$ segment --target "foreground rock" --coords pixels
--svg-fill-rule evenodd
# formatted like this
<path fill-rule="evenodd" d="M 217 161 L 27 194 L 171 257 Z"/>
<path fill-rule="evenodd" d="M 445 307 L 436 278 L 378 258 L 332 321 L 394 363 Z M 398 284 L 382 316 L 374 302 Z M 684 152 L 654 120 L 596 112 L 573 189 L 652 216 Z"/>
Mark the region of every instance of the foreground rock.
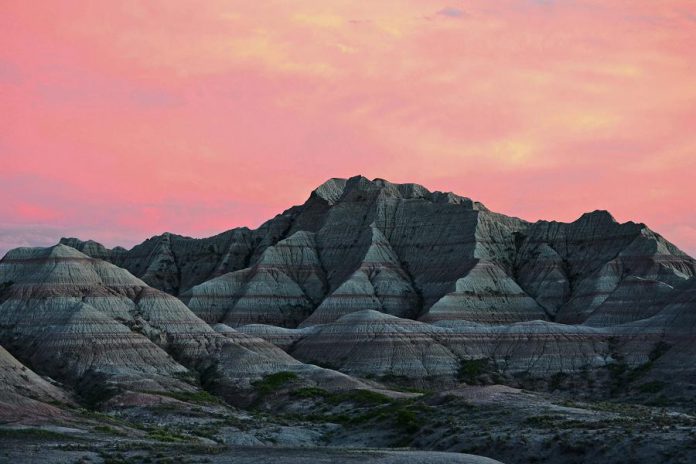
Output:
<path fill-rule="evenodd" d="M 57 386 L 49 382 L 32 371 L 18 361 L 0 345 L 0 423 L 14 423 L 31 424 L 44 423 L 50 421 L 58 421 L 67 417 L 65 412 L 59 405 L 74 405 L 73 400 L 69 395 Z"/>
<path fill-rule="evenodd" d="M 64 244 L 44 249 L 20 249 L 10 252 L 0 263 L 0 279 L 4 283 L 0 309 L 0 340 L 19 358 L 42 373 L 65 382 L 88 403 L 98 403 L 126 390 L 145 392 L 198 392 L 200 383 L 207 388 L 218 392 L 232 402 L 252 400 L 253 382 L 275 372 L 293 372 L 301 381 L 331 389 L 372 388 L 342 373 L 303 364 L 264 340 L 239 333 L 230 328 L 220 333 L 198 318 L 178 299 L 150 287 L 126 271 L 106 262 L 89 257 Z"/>

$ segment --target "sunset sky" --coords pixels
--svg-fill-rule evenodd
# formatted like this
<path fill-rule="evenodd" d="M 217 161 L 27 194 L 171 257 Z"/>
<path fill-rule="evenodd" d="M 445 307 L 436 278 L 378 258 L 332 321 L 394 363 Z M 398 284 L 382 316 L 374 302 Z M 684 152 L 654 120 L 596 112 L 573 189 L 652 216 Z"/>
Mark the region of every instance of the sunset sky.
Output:
<path fill-rule="evenodd" d="M 62 235 L 96 239 L 108 245 L 130 246 L 163 231 L 203 237 L 240 225 L 255 226 L 290 206 L 304 201 L 312 189 L 330 177 L 364 176 L 419 183 L 433 190 L 449 190 L 479 200 L 494 211 L 529 219 L 573 220 L 586 210 L 609 209 L 618 220 L 644 222 L 694 256 L 696 251 L 696 1 L 615 0 L 331 1 L 19 1 L 0 0 L 0 257 L 9 247 L 54 244 Z"/>

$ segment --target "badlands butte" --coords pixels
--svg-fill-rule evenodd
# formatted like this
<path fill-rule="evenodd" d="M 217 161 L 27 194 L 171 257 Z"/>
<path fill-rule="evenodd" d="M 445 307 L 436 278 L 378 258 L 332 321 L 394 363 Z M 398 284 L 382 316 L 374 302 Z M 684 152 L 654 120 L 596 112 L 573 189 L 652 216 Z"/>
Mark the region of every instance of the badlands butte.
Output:
<path fill-rule="evenodd" d="M 0 462 L 130 463 L 141 462 L 235 462 L 544 463 L 696 462 L 696 261 L 642 223 L 619 223 L 606 211 L 588 212 L 572 223 L 523 220 L 489 211 L 483 204 L 454 194 L 430 191 L 421 186 L 355 177 L 329 180 L 313 191 L 306 202 L 274 217 L 255 230 L 237 228 L 200 240 L 166 232 L 128 250 L 65 237 L 55 247 L 11 249 L 0 262 Z"/>

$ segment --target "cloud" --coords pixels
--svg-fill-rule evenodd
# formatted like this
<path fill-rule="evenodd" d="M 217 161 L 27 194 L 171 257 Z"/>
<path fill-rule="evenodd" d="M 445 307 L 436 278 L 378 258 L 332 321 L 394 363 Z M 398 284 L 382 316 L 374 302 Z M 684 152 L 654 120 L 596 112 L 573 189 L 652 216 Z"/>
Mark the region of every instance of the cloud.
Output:
<path fill-rule="evenodd" d="M 7 84 L 20 84 L 24 78 L 21 73 L 15 64 L 4 60 L 0 60 L 0 83 Z"/>
<path fill-rule="evenodd" d="M 696 191 L 692 178 L 696 137 L 689 123 L 696 119 L 696 56 L 691 52 L 696 36 L 685 1 L 641 2 L 551 2 L 550 7 L 535 6 L 534 0 L 472 0 L 465 2 L 364 2 L 300 0 L 276 3 L 210 0 L 191 7 L 178 2 L 151 0 L 146 8 L 123 7 L 122 1 L 91 9 L 87 0 L 75 0 L 71 8 L 55 8 L 47 15 L 36 2 L 13 2 L 0 17 L 0 43 L 9 44 L 0 53 L 0 128 L 0 223 L 14 226 L 3 240 L 25 244 L 24 235 L 44 245 L 39 229 L 55 227 L 111 245 L 128 245 L 165 230 L 191 235 L 211 234 L 239 224 L 253 226 L 298 202 L 326 178 L 359 173 L 453 191 L 481 200 L 494 210 L 531 219 L 572 220 L 585 210 L 605 207 L 624 220 L 641 221 L 672 235 L 679 246 L 694 251 L 696 219 L 689 216 Z"/>
<path fill-rule="evenodd" d="M 452 7 L 445 7 L 437 12 L 438 15 L 440 15 L 452 18 L 459 18 L 465 15 L 464 11 L 458 8 Z"/>
<path fill-rule="evenodd" d="M 134 102 L 145 107 L 159 107 L 170 108 L 179 105 L 183 102 L 183 99 L 175 94 L 165 91 L 156 89 L 136 88 L 130 94 L 130 96 Z"/>
<path fill-rule="evenodd" d="M 60 237 L 67 235 L 67 230 L 61 227 L 33 226 L 12 226 L 0 224 L 0 259 L 10 250 L 19 247 L 51 246 L 57 243 Z"/>

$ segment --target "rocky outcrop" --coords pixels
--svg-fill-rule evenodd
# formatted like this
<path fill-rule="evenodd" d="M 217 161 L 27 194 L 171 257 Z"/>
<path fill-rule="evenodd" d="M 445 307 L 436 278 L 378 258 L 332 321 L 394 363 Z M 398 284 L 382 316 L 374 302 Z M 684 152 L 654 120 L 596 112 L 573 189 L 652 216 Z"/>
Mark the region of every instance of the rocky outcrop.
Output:
<path fill-rule="evenodd" d="M 635 278 L 673 286 L 696 273 L 695 261 L 642 224 L 630 223 L 618 224 L 607 211 L 596 211 L 584 215 L 573 223 L 563 223 L 539 221 L 518 237 L 521 243 L 516 262 L 516 277 L 521 287 L 544 306 L 557 321 L 570 324 L 583 322 L 616 291 L 613 310 L 625 290 L 620 284 L 627 278 L 631 279 L 626 285 L 635 285 Z M 624 306 L 626 311 L 631 311 L 630 303 Z"/>
<path fill-rule="evenodd" d="M 529 320 L 544 320 L 547 316 L 543 308 L 532 298 L 523 291 L 511 276 L 507 275 L 501 267 L 493 262 L 480 260 L 464 277 L 457 280 L 455 284 L 455 291 L 447 294 L 435 303 L 421 319 L 425 321 L 450 320 L 465 320 L 475 322 L 497 324 Z"/>
<path fill-rule="evenodd" d="M 113 379 L 125 387 L 146 390 L 171 389 L 192 389 L 189 385 L 177 380 L 174 376 L 187 370 L 144 334 L 130 329 L 125 323 L 135 319 L 131 312 L 135 312 L 136 305 L 133 300 L 147 285 L 114 265 L 91 258 L 65 245 L 58 245 L 52 248 L 38 249 L 19 249 L 9 252 L 0 263 L 0 279 L 5 286 L 0 307 L 0 339 L 4 346 L 25 363 L 42 373 L 61 380 L 81 390 L 90 390 L 93 384 L 104 384 Z"/>
<path fill-rule="evenodd" d="M 251 333 L 277 344 L 299 360 L 336 369 L 360 377 L 392 379 L 406 379 L 417 384 L 428 383 L 443 386 L 467 380 L 461 373 L 470 362 L 482 373 L 537 378 L 548 378 L 557 373 L 574 374 L 606 366 L 616 361 L 612 356 L 612 339 L 631 340 L 632 334 L 615 333 L 609 330 L 579 326 L 571 326 L 543 321 L 533 321 L 510 324 L 482 324 L 459 320 L 448 320 L 430 324 L 396 317 L 372 310 L 365 310 L 345 315 L 333 322 L 301 329 L 274 328 L 260 325 L 243 326 L 239 330 Z M 649 343 L 635 353 L 639 355 L 626 362 L 632 366 L 642 364 L 651 348 Z"/>
<path fill-rule="evenodd" d="M 673 395 L 692 395 L 696 382 L 696 342 L 696 281 L 696 277 L 692 277 L 675 288 L 662 302 L 660 309 L 654 316 L 616 327 L 615 330 L 633 335 L 629 342 L 622 347 L 624 357 L 651 367 L 647 380 L 658 381 L 672 391 Z M 636 356 L 635 352 L 641 353 L 643 356 Z"/>
<path fill-rule="evenodd" d="M 605 327 L 624 324 L 648 318 L 658 313 L 669 295 L 673 292 L 674 288 L 669 284 L 656 280 L 633 276 L 628 276 L 621 281 L 614 290 L 591 314 L 585 322 L 586 326 Z"/>
<path fill-rule="evenodd" d="M 124 390 L 145 391 L 194 391 L 197 387 L 180 379 L 200 377 L 203 384 L 235 401 L 237 392 L 250 389 L 254 380 L 278 371 L 292 371 L 309 384 L 335 388 L 360 388 L 363 384 L 342 374 L 313 366 L 306 366 L 267 342 L 235 331 L 228 327 L 220 333 L 195 315 L 177 298 L 149 287 L 126 271 L 106 262 L 89 257 L 64 244 L 44 249 L 20 249 L 10 252 L 0 263 L 0 279 L 3 283 L 0 308 L 0 341 L 18 357 L 44 374 L 62 380 L 77 390 L 83 398 L 101 397 Z"/>
<path fill-rule="evenodd" d="M 524 221 L 489 212 L 480 204 L 455 195 L 429 191 L 414 184 L 394 184 L 378 179 L 371 181 L 361 177 L 340 181 L 335 179 L 319 187 L 303 206 L 294 208 L 266 224 L 266 228 L 284 218 L 289 225 L 286 232 L 288 238 L 262 252 L 259 260 L 253 267 L 212 280 L 192 289 L 184 298 L 195 312 L 209 322 L 222 322 L 235 326 L 253 323 L 268 323 L 290 327 L 297 326 L 296 315 L 306 313 L 301 326 L 330 322 L 354 311 L 372 309 L 402 317 L 415 318 L 446 294 L 456 291 L 456 280 L 467 275 L 479 260 L 494 260 L 504 277 L 511 271 L 514 259 L 514 232 L 526 225 Z M 267 280 L 266 254 L 299 234 L 312 234 L 314 242 L 305 246 L 315 251 L 318 263 L 316 274 L 324 283 L 323 292 L 309 293 L 291 273 L 299 264 L 286 260 L 281 269 L 274 265 L 274 279 Z M 506 289 L 496 287 L 503 282 L 495 279 L 489 283 L 491 292 L 505 295 Z M 545 317 L 536 304 L 537 315 L 523 314 L 520 320 Z M 258 292 L 260 288 L 273 293 L 277 301 L 273 302 Z M 518 312 L 511 312 L 500 320 L 509 321 Z M 253 294 L 251 300 L 240 295 Z"/>
<path fill-rule="evenodd" d="M 613 334 L 607 330 L 578 326 L 572 326 L 543 321 L 531 321 L 505 325 L 486 325 L 457 321 L 443 321 L 435 324 L 440 327 L 446 327 L 450 331 L 442 342 L 463 359 L 490 359 L 495 370 L 502 373 L 516 376 L 520 375 L 541 378 L 548 378 L 557 373 L 571 374 L 612 364 L 610 340 Z"/>
<path fill-rule="evenodd" d="M 575 372 L 616 363 L 637 366 L 652 362 L 650 353 L 662 342 L 679 347 L 679 337 L 667 341 L 667 333 L 682 333 L 665 321 L 670 311 L 685 315 L 690 304 L 684 286 L 696 273 L 695 261 L 644 225 L 631 222 L 620 224 L 606 211 L 593 211 L 570 223 L 540 221 L 533 223 L 491 212 L 481 204 L 450 193 L 432 192 L 416 184 L 399 184 L 361 177 L 332 179 L 317 188 L 303 205 L 292 207 L 255 230 L 240 228 L 206 239 L 193 239 L 165 233 L 129 250 L 105 248 L 96 243 L 64 238 L 63 242 L 129 270 L 141 279 L 121 286 L 91 287 L 88 293 L 76 291 L 84 308 L 74 313 L 77 318 L 107 318 L 165 353 L 175 365 L 207 372 L 212 367 L 227 384 L 249 384 L 250 376 L 284 369 L 313 370 L 287 355 L 361 376 L 386 375 L 454 379 L 463 361 L 486 359 L 497 373 L 546 377 L 558 372 Z M 175 298 L 149 288 L 148 284 L 180 297 L 194 314 Z M 63 291 L 44 286 L 40 291 L 61 296 Z M 673 353 L 688 353 L 686 342 Z M 175 323 L 167 322 L 164 313 L 175 315 Z M 75 282 L 92 277 L 75 273 Z"/>
<path fill-rule="evenodd" d="M 266 249 L 256 264 L 250 268 L 223 275 L 193 288 L 188 295 L 188 305 L 197 314 L 209 323 L 221 322 L 233 326 L 255 323 L 261 323 L 285 326 L 295 326 L 307 317 L 323 295 L 325 290 L 325 278 L 316 249 L 314 234 L 307 232 L 299 232 L 273 246 Z"/>
<path fill-rule="evenodd" d="M 300 329 L 293 329 L 269 325 L 259 324 L 251 324 L 238 327 L 237 332 L 260 338 L 288 352 L 292 345 L 307 335 L 314 333 L 320 327 L 316 326 L 311 326 Z M 226 328 L 221 330 L 227 330 L 227 326 L 218 323 L 215 327 L 217 331 L 221 325 Z"/>
<path fill-rule="evenodd" d="M 53 420 L 63 418 L 66 414 L 59 406 L 60 404 L 69 405 L 74 404 L 72 399 L 58 387 L 38 375 L 23 365 L 0 345 L 0 423 L 35 423 L 47 420 Z"/>
<path fill-rule="evenodd" d="M 157 236 L 130 250 L 108 250 L 93 242 L 65 239 L 64 243 L 125 268 L 150 285 L 181 297 L 204 321 L 237 326 L 260 323 L 291 327 L 328 323 L 354 311 L 371 309 L 401 317 L 430 321 L 460 319 L 476 322 L 505 324 L 537 319 L 548 319 L 564 323 L 582 323 L 592 315 L 591 325 L 614 324 L 636 320 L 655 313 L 642 301 L 639 308 L 627 296 L 666 290 L 696 274 L 695 261 L 640 223 L 618 223 L 604 210 L 588 213 L 572 223 L 540 221 L 534 224 L 488 211 L 482 204 L 450 193 L 432 192 L 417 184 L 394 184 L 381 179 L 369 180 L 360 176 L 347 179 L 331 179 L 317 188 L 303 205 L 293 207 L 253 230 L 238 228 L 207 239 L 195 239 L 169 234 Z M 623 316 L 599 316 L 604 313 Z"/>
<path fill-rule="evenodd" d="M 361 241 L 367 242 L 366 250 L 357 270 L 324 300 L 301 325 L 307 326 L 335 321 L 345 314 L 370 309 L 397 316 L 413 318 L 418 314 L 420 301 L 417 293 L 411 284 L 409 275 L 402 268 L 398 258 L 383 234 L 372 224 L 361 237 Z"/>
<path fill-rule="evenodd" d="M 438 335 L 447 331 L 428 324 L 400 318 L 372 310 L 349 313 L 334 322 L 318 327 L 299 341 L 292 347 L 291 354 L 301 360 L 317 364 L 330 366 L 345 372 L 362 376 L 400 376 L 415 379 L 429 377 L 454 377 L 459 367 L 459 362 L 456 355 L 438 341 Z"/>

